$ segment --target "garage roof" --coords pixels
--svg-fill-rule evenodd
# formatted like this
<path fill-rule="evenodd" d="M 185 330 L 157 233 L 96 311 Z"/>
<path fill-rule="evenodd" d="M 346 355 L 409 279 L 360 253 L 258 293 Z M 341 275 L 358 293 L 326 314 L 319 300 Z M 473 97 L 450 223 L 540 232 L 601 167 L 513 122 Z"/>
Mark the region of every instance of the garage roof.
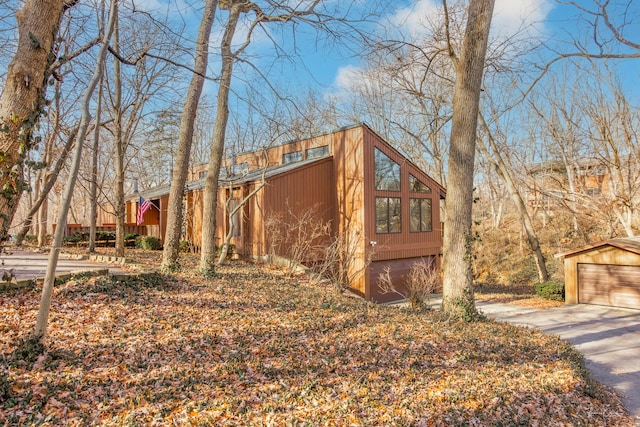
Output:
<path fill-rule="evenodd" d="M 616 247 L 617 248 L 640 255 L 640 236 L 636 237 L 632 237 L 618 238 L 606 240 L 596 244 L 586 246 L 556 255 L 557 258 L 563 258 L 572 256 L 606 246 Z"/>

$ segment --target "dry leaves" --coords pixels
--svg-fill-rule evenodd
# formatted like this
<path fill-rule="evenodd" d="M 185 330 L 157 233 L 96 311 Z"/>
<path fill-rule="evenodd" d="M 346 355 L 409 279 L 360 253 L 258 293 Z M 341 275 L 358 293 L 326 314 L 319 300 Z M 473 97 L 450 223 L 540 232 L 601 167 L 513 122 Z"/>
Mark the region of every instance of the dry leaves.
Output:
<path fill-rule="evenodd" d="M 207 280 L 185 275 L 173 278 L 154 276 L 121 284 L 95 278 L 71 282 L 55 289 L 46 354 L 28 363 L 12 358 L 18 341 L 32 329 L 40 296 L 36 290 L 0 294 L 0 352 L 3 364 L 0 373 L 0 423 L 11 425 L 329 425 L 333 426 L 558 425 L 632 425 L 615 394 L 585 379 L 576 352 L 565 342 L 530 330 L 493 322 L 468 324 L 444 322 L 434 312 L 412 313 L 402 308 L 377 306 L 301 281 L 291 280 L 255 264 L 235 263 L 220 269 L 217 279 Z"/>

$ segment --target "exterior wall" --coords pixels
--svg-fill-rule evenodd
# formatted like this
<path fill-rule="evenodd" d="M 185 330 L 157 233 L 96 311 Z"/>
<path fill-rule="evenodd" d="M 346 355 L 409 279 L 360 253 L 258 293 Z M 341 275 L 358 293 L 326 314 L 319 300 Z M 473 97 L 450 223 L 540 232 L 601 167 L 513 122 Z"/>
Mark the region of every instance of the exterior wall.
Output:
<path fill-rule="evenodd" d="M 440 271 L 440 257 L 442 249 L 442 225 L 440 215 L 440 194 L 444 191 L 441 186 L 382 140 L 379 136 L 367 128 L 364 137 L 364 162 L 367 181 L 364 203 L 366 215 L 364 220 L 365 228 L 365 240 L 369 251 L 374 251 L 372 258 L 373 262 L 406 259 L 417 259 L 421 257 L 432 258 L 435 262 L 435 267 Z M 401 197 L 401 233 L 376 233 L 375 205 L 375 197 Z M 375 163 L 374 158 L 374 148 L 377 148 L 400 165 L 401 183 L 401 191 L 381 191 L 375 189 L 374 176 Z M 431 220 L 432 228 L 431 232 L 410 232 L 410 212 L 409 205 L 412 194 L 416 197 L 431 199 L 431 206 L 432 216 Z M 409 191 L 409 174 L 417 178 L 432 189 L 431 193 L 413 193 Z M 367 274 L 365 278 L 367 291 L 366 298 L 371 298 L 377 295 L 377 275 Z M 374 248 L 370 242 L 376 242 Z M 399 275 L 404 274 L 400 270 Z"/>
<path fill-rule="evenodd" d="M 360 126 L 332 134 L 332 145 L 334 150 L 335 180 L 335 185 L 337 197 L 337 211 L 338 233 L 348 241 L 348 245 L 354 249 L 348 250 L 356 255 L 356 259 L 350 267 L 349 275 L 352 279 L 351 288 L 368 299 L 367 290 L 366 270 L 365 265 L 367 256 L 365 228 L 365 165 L 363 161 L 364 155 L 364 127 Z"/>
<path fill-rule="evenodd" d="M 261 256 L 269 254 L 272 248 L 269 238 L 264 231 L 264 223 L 270 216 L 279 215 L 284 219 L 285 225 L 296 219 L 290 214 L 299 215 L 307 210 L 313 210 L 315 219 L 324 223 L 335 223 L 336 201 L 336 194 L 333 175 L 333 164 L 331 159 L 326 159 L 302 168 L 270 178 L 267 185 L 261 190 L 261 198 L 256 200 L 254 207 L 250 212 L 246 225 L 253 224 L 255 228 L 248 230 L 251 240 L 250 247 L 254 250 L 253 254 Z M 288 230 L 282 230 L 286 236 Z"/>
<path fill-rule="evenodd" d="M 630 265 L 640 266 L 640 255 L 615 247 L 608 245 L 604 245 L 588 251 L 568 256 L 564 258 L 565 278 L 565 304 L 575 304 L 579 303 L 578 292 L 578 263 L 605 264 Z"/>
<path fill-rule="evenodd" d="M 438 256 L 427 256 L 416 258 L 406 258 L 383 261 L 376 261 L 371 263 L 368 272 L 370 287 L 370 300 L 380 303 L 395 301 L 399 299 L 402 295 L 406 295 L 406 281 L 412 267 L 417 263 L 423 263 L 431 264 L 438 275 L 439 273 L 439 267 L 437 264 Z M 387 267 L 394 287 L 400 294 L 394 293 L 384 293 L 378 284 L 379 280 L 381 274 L 385 273 Z M 433 292 L 441 290 L 441 283 L 436 283 Z"/>

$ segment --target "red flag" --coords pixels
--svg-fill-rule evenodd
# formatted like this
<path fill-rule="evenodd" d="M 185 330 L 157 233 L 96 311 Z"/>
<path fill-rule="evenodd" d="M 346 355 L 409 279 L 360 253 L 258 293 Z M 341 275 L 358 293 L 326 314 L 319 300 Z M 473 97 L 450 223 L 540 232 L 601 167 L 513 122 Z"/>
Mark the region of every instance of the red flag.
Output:
<path fill-rule="evenodd" d="M 140 196 L 136 221 L 137 225 L 141 225 L 144 221 L 144 215 L 148 209 L 149 210 L 152 206 L 155 206 L 148 200 L 147 200 Z"/>

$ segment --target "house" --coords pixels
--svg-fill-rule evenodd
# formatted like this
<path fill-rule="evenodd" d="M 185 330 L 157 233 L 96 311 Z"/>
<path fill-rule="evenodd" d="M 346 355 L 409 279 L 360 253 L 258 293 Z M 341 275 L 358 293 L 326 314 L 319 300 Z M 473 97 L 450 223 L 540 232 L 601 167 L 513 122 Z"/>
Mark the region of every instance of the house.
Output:
<path fill-rule="evenodd" d="M 395 287 L 402 289 L 405 276 L 415 262 L 426 261 L 439 270 L 442 243 L 441 202 L 445 196 L 445 189 L 398 152 L 364 123 L 306 139 L 295 141 L 258 151 L 239 154 L 225 160 L 220 178 L 216 237 L 220 243 L 233 225 L 232 243 L 236 253 L 244 256 L 261 257 L 278 253 L 284 246 L 271 243 L 268 228 L 269 218 L 284 218 L 313 210 L 315 219 L 331 227 L 332 235 L 349 236 L 357 262 L 361 268 L 351 284 L 353 290 L 367 299 L 382 302 L 399 299 L 397 294 L 382 293 L 378 286 L 379 274 L 388 269 Z M 202 200 L 206 170 L 202 167 L 193 169 L 185 194 L 185 238 L 197 246 L 201 239 Z M 145 214 L 145 224 L 157 227 L 163 237 L 166 227 L 166 209 L 169 187 L 165 186 L 141 192 L 141 196 L 152 201 L 158 208 L 157 212 Z M 266 185 L 243 206 L 240 213 L 229 220 L 225 214 L 225 204 L 236 205 L 264 181 Z M 136 216 L 138 199 L 136 195 L 127 202 L 127 221 L 133 222 Z"/>
<path fill-rule="evenodd" d="M 627 308 L 640 309 L 640 237 L 628 237 L 611 239 L 563 253 L 557 256 L 564 259 L 565 277 L 565 300 L 567 304 L 583 303 Z"/>

